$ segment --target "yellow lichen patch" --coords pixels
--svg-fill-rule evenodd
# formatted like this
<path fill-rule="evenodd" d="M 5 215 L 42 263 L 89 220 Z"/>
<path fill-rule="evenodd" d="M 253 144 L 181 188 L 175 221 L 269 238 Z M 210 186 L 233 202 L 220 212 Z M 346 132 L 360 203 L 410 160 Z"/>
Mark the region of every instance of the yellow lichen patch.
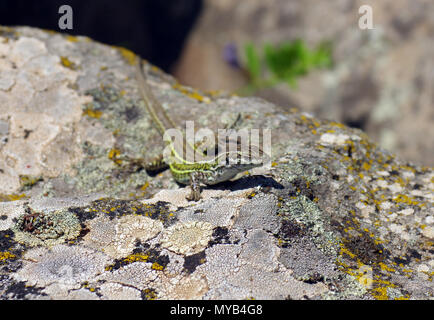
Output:
<path fill-rule="evenodd" d="M 380 264 L 378 264 L 383 271 L 395 272 L 396 270 L 390 267 L 389 267 L 385 264 L 381 262 L 378 263 Z"/>
<path fill-rule="evenodd" d="M 193 91 L 183 86 L 178 83 L 175 83 L 172 87 L 177 90 L 191 98 L 201 102 L 209 103 L 210 101 L 211 100 L 207 97 L 200 94 L 196 91 Z"/>
<path fill-rule="evenodd" d="M 149 182 L 146 182 L 140 189 L 140 190 L 145 191 L 146 191 L 146 190 L 149 186 Z"/>
<path fill-rule="evenodd" d="M 10 195 L 0 194 L 0 202 L 4 202 L 15 201 L 20 200 L 26 197 L 26 194 L 22 193 L 24 194 L 12 194 Z"/>
<path fill-rule="evenodd" d="M 83 112 L 83 115 L 86 115 L 92 118 L 94 118 L 99 119 L 102 115 L 102 111 L 96 110 L 94 110 L 90 108 L 86 108 Z"/>
<path fill-rule="evenodd" d="M 68 35 L 65 37 L 67 41 L 74 42 L 79 42 L 79 38 L 71 35 Z"/>
<path fill-rule="evenodd" d="M 152 71 L 159 73 L 163 72 L 162 71 L 161 69 L 154 65 L 152 65 L 151 68 Z"/>
<path fill-rule="evenodd" d="M 120 150 L 116 149 L 112 149 L 109 151 L 108 158 L 114 162 L 119 165 L 122 164 L 122 160 L 118 159 L 118 158 L 120 155 Z"/>
<path fill-rule="evenodd" d="M 76 69 L 76 65 L 66 57 L 62 56 L 60 57 L 61 63 L 63 66 L 72 70 L 75 70 Z"/>
<path fill-rule="evenodd" d="M 143 292 L 145 300 L 153 300 L 157 299 L 158 296 L 157 295 L 155 291 L 151 289 L 145 289 Z"/>
<path fill-rule="evenodd" d="M 302 121 L 307 121 L 307 117 L 305 115 L 301 115 L 300 118 Z"/>
<path fill-rule="evenodd" d="M 38 176 L 22 175 L 19 176 L 21 186 L 24 187 L 30 187 L 34 185 L 38 182 L 44 179 L 41 178 L 43 177 Z"/>
<path fill-rule="evenodd" d="M 351 258 L 355 258 L 357 256 L 353 253 L 342 244 L 341 243 L 340 254 L 341 255 L 345 254 L 347 255 Z"/>
<path fill-rule="evenodd" d="M 371 293 L 375 299 L 380 300 L 387 300 L 389 299 L 387 293 L 387 287 L 380 287 L 372 289 Z"/>
<path fill-rule="evenodd" d="M 134 65 L 136 62 L 136 55 L 131 51 L 125 48 L 121 47 L 116 47 L 119 51 L 123 57 L 129 64 Z"/>
<path fill-rule="evenodd" d="M 415 201 L 414 197 L 410 197 L 406 195 L 402 194 L 400 194 L 391 201 L 394 201 L 396 203 L 402 203 L 410 205 L 417 205 L 420 203 L 417 201 Z"/>
<path fill-rule="evenodd" d="M 396 288 L 396 285 L 388 281 L 379 279 L 375 279 L 377 280 L 374 280 L 374 284 L 375 288 L 374 288 L 370 291 L 373 297 L 378 300 L 388 300 L 389 298 L 387 291 L 388 288 Z"/>
<path fill-rule="evenodd" d="M 8 259 L 13 259 L 17 257 L 15 255 L 11 253 L 6 251 L 7 252 L 0 252 L 0 262 L 1 262 Z"/>
<path fill-rule="evenodd" d="M 362 165 L 362 169 L 368 171 L 370 170 L 371 166 L 372 165 L 367 162 L 364 162 Z"/>
<path fill-rule="evenodd" d="M 155 270 L 162 271 L 164 268 L 165 267 L 161 265 L 156 262 L 153 263 L 151 268 Z"/>
<path fill-rule="evenodd" d="M 130 254 L 132 255 L 128 255 L 125 259 L 124 257 L 123 262 L 129 263 L 138 262 L 147 262 L 149 256 L 144 254 Z"/>
<path fill-rule="evenodd" d="M 345 125 L 341 123 L 335 122 L 330 122 L 329 125 L 332 126 L 340 128 L 345 128 Z"/>

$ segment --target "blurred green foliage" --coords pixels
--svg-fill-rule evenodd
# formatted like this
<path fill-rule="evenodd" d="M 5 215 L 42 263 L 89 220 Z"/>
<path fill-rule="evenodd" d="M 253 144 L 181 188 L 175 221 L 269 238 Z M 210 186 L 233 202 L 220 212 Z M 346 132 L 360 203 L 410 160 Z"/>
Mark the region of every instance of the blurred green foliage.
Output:
<path fill-rule="evenodd" d="M 302 40 L 295 40 L 282 43 L 275 46 L 268 44 L 264 45 L 262 55 L 252 43 L 245 44 L 245 67 L 249 75 L 250 83 L 244 90 L 246 94 L 250 94 L 262 88 L 271 87 L 283 82 L 288 84 L 292 88 L 296 88 L 298 78 L 306 74 L 311 70 L 315 68 L 324 68 L 332 66 L 331 44 L 327 43 L 322 43 L 312 50 L 309 49 Z"/>

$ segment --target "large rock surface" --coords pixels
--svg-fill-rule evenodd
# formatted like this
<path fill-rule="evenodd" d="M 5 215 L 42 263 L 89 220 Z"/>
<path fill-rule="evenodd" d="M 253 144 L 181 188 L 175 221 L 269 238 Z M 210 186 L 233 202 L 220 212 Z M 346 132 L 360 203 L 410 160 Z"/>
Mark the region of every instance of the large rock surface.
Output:
<path fill-rule="evenodd" d="M 141 101 L 134 75 L 134 54 L 124 49 L 106 46 L 82 37 L 71 37 L 36 29 L 22 28 L 0 28 L 0 284 L 1 299 L 364 299 L 429 299 L 433 298 L 434 174 L 433 169 L 404 162 L 372 143 L 364 133 L 335 122 L 319 120 L 293 109 L 286 111 L 261 99 L 208 94 L 183 86 L 154 67 L 148 69 L 151 88 L 178 123 L 195 118 L 196 127 L 222 128 L 239 115 L 238 127 L 271 128 L 273 147 L 271 168 L 259 168 L 235 181 L 204 189 L 202 201 L 189 203 L 185 199 L 188 189 L 175 185 L 168 171 L 151 178 L 143 171 L 125 170 L 119 156 L 152 157 L 165 147 Z"/>
<path fill-rule="evenodd" d="M 277 44 L 300 37 L 312 48 L 322 41 L 331 41 L 335 66 L 329 70 L 320 70 L 312 72 L 298 82 L 298 88 L 294 90 L 285 84 L 256 93 L 274 103 L 290 107 L 296 107 L 314 114 L 318 117 L 338 121 L 361 128 L 382 146 L 398 154 L 404 159 L 430 166 L 434 166 L 434 71 L 434 21 L 433 16 L 434 4 L 433 0 L 386 0 L 376 1 L 354 0 L 300 0 L 296 1 L 276 0 L 227 1 L 223 0 L 205 0 L 203 13 L 188 41 L 176 73 L 177 78 L 183 83 L 202 89 L 223 89 L 233 91 L 246 84 L 245 72 L 234 68 L 222 58 L 225 46 L 232 45 L 237 47 L 241 61 L 246 43 L 252 42 L 261 50 L 265 43 Z M 358 28 L 359 7 L 367 4 L 372 5 L 374 30 L 362 30 Z"/>

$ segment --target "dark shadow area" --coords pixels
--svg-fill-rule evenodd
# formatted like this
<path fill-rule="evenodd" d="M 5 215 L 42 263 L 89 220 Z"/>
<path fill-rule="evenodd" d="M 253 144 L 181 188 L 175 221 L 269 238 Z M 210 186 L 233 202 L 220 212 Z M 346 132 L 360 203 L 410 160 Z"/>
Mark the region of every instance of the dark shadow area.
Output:
<path fill-rule="evenodd" d="M 210 186 L 206 186 L 206 188 L 216 189 L 221 190 L 230 190 L 231 192 L 241 190 L 257 187 L 261 187 L 261 189 L 265 192 L 272 189 L 284 189 L 284 186 L 273 179 L 273 178 L 261 175 L 255 175 L 243 177 L 233 181 L 228 181 L 224 182 L 214 185 Z"/>
<path fill-rule="evenodd" d="M 187 1 L 171 0 L 158 1 L 152 0 L 130 0 L 118 1 L 96 0 L 89 1 L 77 0 L 40 0 L 36 1 L 20 0 L 1 0 L 0 5 L 0 25 L 13 26 L 30 26 L 75 35 L 84 35 L 101 42 L 108 44 L 125 47 L 139 54 L 144 58 L 168 72 L 179 57 L 185 40 L 201 11 L 202 7 L 202 0 L 191 0 Z M 73 30 L 61 30 L 58 25 L 59 19 L 64 14 L 59 14 L 59 8 L 63 5 L 70 5 L 73 10 Z"/>

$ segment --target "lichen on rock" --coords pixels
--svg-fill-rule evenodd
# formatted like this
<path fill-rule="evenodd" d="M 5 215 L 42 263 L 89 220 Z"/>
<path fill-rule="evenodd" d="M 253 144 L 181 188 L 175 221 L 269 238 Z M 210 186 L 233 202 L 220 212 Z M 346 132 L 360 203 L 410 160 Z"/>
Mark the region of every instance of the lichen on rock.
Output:
<path fill-rule="evenodd" d="M 294 109 L 284 110 L 262 99 L 224 95 L 209 95 L 206 100 L 185 93 L 196 90 L 177 86 L 174 79 L 151 67 L 147 69 L 150 86 L 157 98 L 180 126 L 194 118 L 198 126 L 216 130 L 225 126 L 223 114 L 239 115 L 240 127 L 272 129 L 272 166 L 260 168 L 233 181 L 204 188 L 200 202 L 189 202 L 185 199 L 188 189 L 174 183 L 169 171 L 151 176 L 139 166 L 128 166 L 122 157 L 144 158 L 163 149 L 164 144 L 140 98 L 133 67 L 119 49 L 97 43 L 30 28 L 13 28 L 3 33 L 0 26 L 0 64 L 4 63 L 10 72 L 0 83 L 0 299 L 27 299 L 113 299 L 117 297 L 133 299 L 429 299 L 433 297 L 433 252 L 434 174 L 431 168 L 404 162 L 375 144 L 362 132 L 332 121 L 320 120 Z M 21 68 L 11 68 L 11 61 L 16 61 Z"/>
<path fill-rule="evenodd" d="M 97 275 L 103 272 L 105 267 L 111 260 L 105 255 L 97 251 L 82 247 L 62 245 L 57 245 L 49 249 L 47 248 L 35 248 L 28 251 L 25 255 L 26 262 L 24 264 L 23 268 L 18 271 L 14 276 L 15 279 L 21 281 L 27 281 L 28 284 L 40 286 L 48 286 L 52 284 L 59 284 L 63 285 L 63 290 L 68 289 L 79 288 L 82 282 L 91 280 Z"/>
<path fill-rule="evenodd" d="M 46 213 L 34 211 L 28 207 L 27 212 L 19 217 L 16 223 L 12 228 L 14 235 L 14 239 L 18 242 L 32 247 L 37 246 L 51 246 L 75 239 L 80 234 L 81 226 L 79 221 L 75 214 L 66 209 Z"/>
<path fill-rule="evenodd" d="M 103 251 L 108 255 L 114 258 L 121 258 L 126 256 L 134 250 L 136 242 L 137 241 L 145 242 L 153 238 L 162 231 L 164 225 L 160 222 L 147 217 L 136 215 L 128 215 L 120 218 L 115 222 L 111 220 L 106 216 L 100 216 L 90 221 L 87 225 L 90 231 L 83 239 L 85 244 L 92 247 Z"/>
<path fill-rule="evenodd" d="M 166 248 L 177 253 L 188 255 L 200 252 L 205 248 L 211 239 L 213 227 L 210 223 L 193 221 L 195 222 L 179 222 L 165 230 L 162 236 L 161 245 Z"/>

